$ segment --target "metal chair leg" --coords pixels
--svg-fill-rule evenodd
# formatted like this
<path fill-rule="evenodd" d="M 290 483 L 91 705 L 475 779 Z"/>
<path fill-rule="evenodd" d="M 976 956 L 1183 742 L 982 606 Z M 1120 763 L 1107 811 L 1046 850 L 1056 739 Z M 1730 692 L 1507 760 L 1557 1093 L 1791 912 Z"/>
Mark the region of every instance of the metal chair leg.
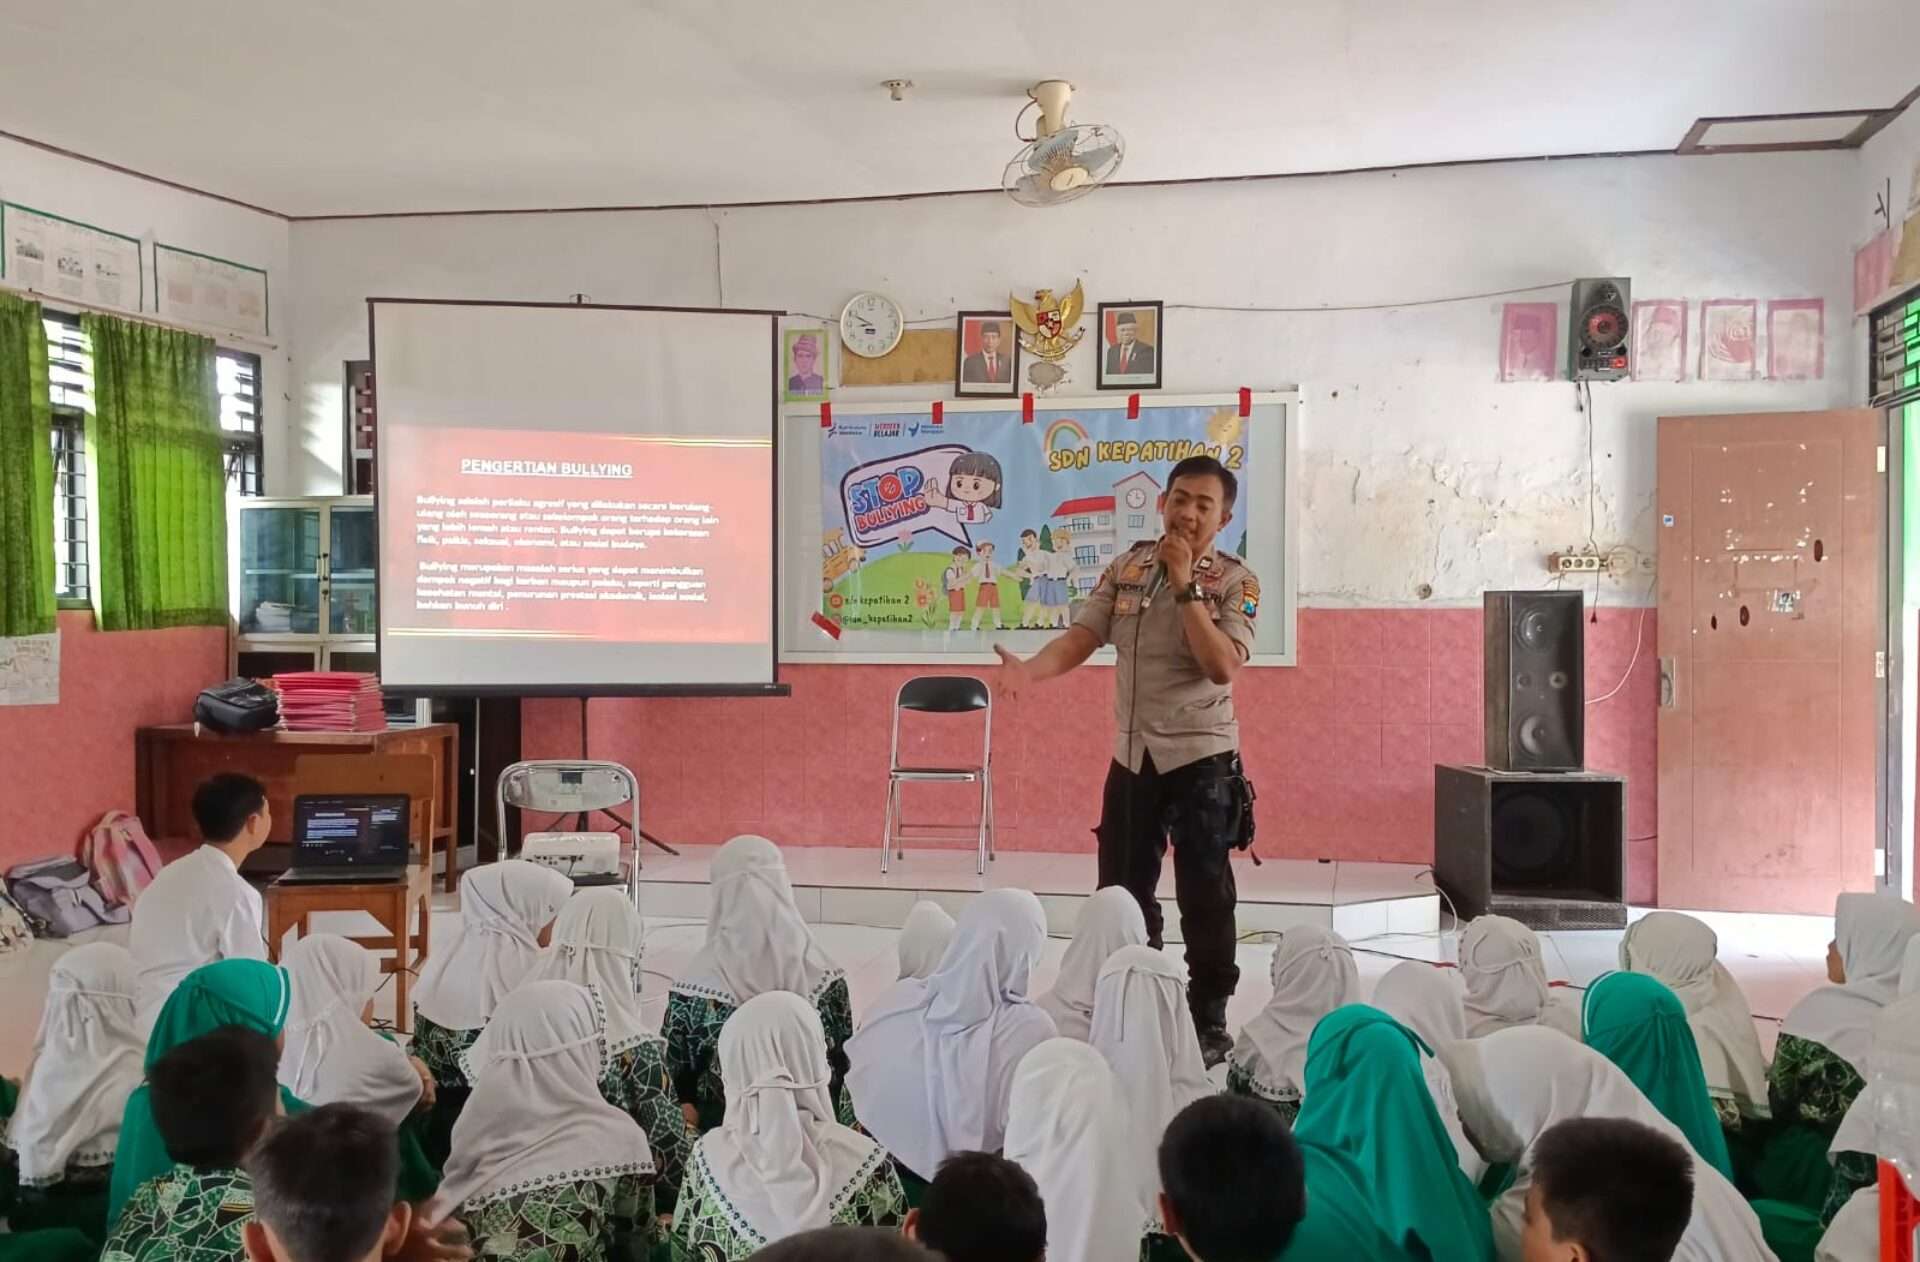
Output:
<path fill-rule="evenodd" d="M 997 820 L 995 813 L 990 768 L 984 772 L 986 779 L 986 841 L 988 862 L 993 862 L 997 857 Z"/>
<path fill-rule="evenodd" d="M 985 874 L 988 852 L 988 841 L 990 785 L 983 768 L 979 779 L 981 800 L 977 839 L 976 875 L 981 876 Z"/>
<path fill-rule="evenodd" d="M 883 830 L 883 847 L 881 859 L 881 871 L 884 877 L 889 871 L 890 861 L 894 847 L 893 832 L 899 781 L 890 775 L 885 810 Z"/>

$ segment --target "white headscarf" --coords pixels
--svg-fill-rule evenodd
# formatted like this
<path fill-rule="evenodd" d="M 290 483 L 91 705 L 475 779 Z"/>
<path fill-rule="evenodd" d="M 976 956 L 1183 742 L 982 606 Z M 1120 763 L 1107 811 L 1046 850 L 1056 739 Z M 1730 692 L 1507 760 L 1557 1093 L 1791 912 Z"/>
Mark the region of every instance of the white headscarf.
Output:
<path fill-rule="evenodd" d="M 936 969 L 952 936 L 955 922 L 952 916 L 937 903 L 923 900 L 916 903 L 907 916 L 898 940 L 899 978 L 925 979 Z"/>
<path fill-rule="evenodd" d="M 592 988 L 604 1004 L 609 1057 L 653 1037 L 642 1014 L 639 977 L 644 939 L 644 922 L 624 889 L 599 887 L 581 891 L 569 900 L 556 921 L 549 943 L 527 975 L 527 980 L 564 980 Z"/>
<path fill-rule="evenodd" d="M 645 1133 L 628 1114 L 603 1100 L 598 1085 L 605 1064 L 604 1039 L 594 998 L 585 988 L 569 982 L 539 981 L 526 983 L 504 999 L 464 1059 L 475 1088 L 453 1130 L 450 1155 L 439 1191 L 427 1210 L 427 1221 L 435 1224 L 464 1205 L 512 1190 L 518 1193 L 570 1182 L 649 1174 L 654 1168 Z"/>
<path fill-rule="evenodd" d="M 112 1165 L 127 1099 L 143 1080 L 144 1041 L 135 1019 L 135 963 L 124 947 L 108 943 L 92 943 L 70 949 L 55 961 L 35 1043 L 33 1061 L 6 1133 L 6 1144 L 17 1154 L 21 1184 L 37 1186 L 61 1182 L 69 1166 L 102 1167 Z"/>
<path fill-rule="evenodd" d="M 705 943 L 672 988 L 677 991 L 737 1005 L 761 993 L 785 989 L 814 1002 L 823 988 L 843 974 L 817 942 L 799 912 L 780 850 L 769 840 L 756 836 L 735 837 L 715 852 L 710 864 L 710 900 Z"/>
<path fill-rule="evenodd" d="M 830 1095 L 826 1037 L 816 1008 L 794 993 L 773 990 L 741 1004 L 721 1028 L 717 1053 L 727 1104 L 724 1123 L 699 1141 L 696 1159 L 704 1163 L 715 1186 L 764 1243 L 829 1224 L 848 1198 L 864 1187 L 887 1153 L 873 1140 L 837 1123 Z"/>
<path fill-rule="evenodd" d="M 1863 1076 L 1867 1083 L 1849 1107 L 1830 1146 L 1830 1153 L 1860 1152 L 1893 1159 L 1909 1170 L 1920 1171 L 1920 1138 L 1915 1137 L 1915 1119 L 1920 1117 L 1920 994 L 1897 999 L 1880 1010 L 1874 1017 Z"/>
<path fill-rule="evenodd" d="M 361 1015 L 380 985 L 380 964 L 371 952 L 346 938 L 330 934 L 308 934 L 287 949 L 281 962 L 288 976 L 290 999 L 278 1076 L 281 1084 L 307 1104 L 351 1103 L 366 1107 L 396 1126 L 415 1109 L 424 1087 L 405 1051 L 364 1025 Z"/>
<path fill-rule="evenodd" d="M 1654 976 L 1669 987 L 1685 1006 L 1711 1096 L 1734 1101 L 1745 1113 L 1765 1117 L 1769 1112 L 1766 1066 L 1748 1002 L 1731 973 L 1717 961 L 1717 936 L 1709 926 L 1692 916 L 1670 911 L 1653 911 L 1628 927 L 1618 949 L 1620 968 Z"/>
<path fill-rule="evenodd" d="M 1421 1067 L 1438 1115 L 1454 1145 L 1459 1164 L 1470 1180 L 1477 1182 L 1487 1166 L 1464 1132 L 1450 1076 L 1438 1055 L 1443 1046 L 1465 1039 L 1464 988 L 1457 971 L 1410 959 L 1394 966 L 1376 984 L 1371 1003 L 1414 1032 L 1432 1052 L 1421 1056 Z"/>
<path fill-rule="evenodd" d="M 460 891 L 461 925 L 452 945 L 432 955 L 415 988 L 415 1008 L 434 1023 L 450 1030 L 472 1030 L 486 1025 L 497 1004 L 523 980 L 539 956 L 538 935 L 557 915 L 574 890 L 570 879 L 554 869 L 522 860 L 508 860 L 473 868 L 462 876 Z"/>
<path fill-rule="evenodd" d="M 1286 929 L 1274 950 L 1270 968 L 1273 994 L 1265 1008 L 1245 1025 L 1230 1055 L 1231 1063 L 1247 1072 L 1257 1094 L 1272 1101 L 1299 1101 L 1308 1041 L 1318 1021 L 1333 1009 L 1359 1000 L 1358 974 L 1351 949 L 1341 935 L 1323 926 L 1303 925 Z"/>
<path fill-rule="evenodd" d="M 1031 971 L 1046 942 L 1045 914 L 1036 896 L 1022 889 L 1001 888 L 979 894 L 963 910 L 940 966 L 927 980 L 900 980 L 877 998 L 861 1030 L 846 1044 L 851 1066 L 846 1081 L 862 1124 L 914 1173 L 930 1180 L 941 1161 L 957 1150 L 998 1151 L 1002 1146 L 1011 1078 L 1022 1056 L 1055 1033 L 1051 1019 L 1027 998 Z"/>
<path fill-rule="evenodd" d="M 1897 989 L 1899 996 L 1904 997 L 1920 990 L 1920 934 L 1909 939 L 1904 957 Z"/>
<path fill-rule="evenodd" d="M 1468 1038 L 1477 1038 L 1495 1030 L 1534 1023 L 1544 1024 L 1578 1040 L 1581 1035 L 1580 1004 L 1553 994 L 1548 983 L 1537 934 L 1518 921 L 1499 915 L 1483 915 L 1470 922 L 1459 941 L 1459 963 L 1466 991 L 1465 1006 Z"/>
<path fill-rule="evenodd" d="M 1864 1076 L 1872 1022 L 1878 1011 L 1897 996 L 1908 944 L 1920 926 L 1913 906 L 1893 894 L 1842 893 L 1836 899 L 1835 940 L 1847 981 L 1839 985 L 1824 985 L 1811 992 L 1790 1010 L 1781 1027 L 1783 1033 L 1817 1042 L 1846 1061 Z"/>
<path fill-rule="evenodd" d="M 1047 1215 L 1047 1262 L 1110 1262 L 1135 1258 L 1151 1211 L 1140 1201 L 1128 1158 L 1131 1139 L 1126 1115 L 1113 1104 L 1123 1098 L 1121 1086 L 1102 1055 L 1084 1042 L 1062 1038 L 1049 1040 L 1027 1054 L 1016 1071 L 1011 1090 L 1004 1155 L 1028 1172 L 1039 1188 Z"/>
<path fill-rule="evenodd" d="M 1108 958 L 1122 947 L 1147 944 L 1148 936 L 1139 903 L 1123 886 L 1108 886 L 1097 891 L 1082 907 L 1076 931 L 1063 956 L 1054 988 L 1039 997 L 1035 1002 L 1053 1018 L 1059 1036 L 1087 1041 L 1090 1034 L 1097 979 Z"/>
<path fill-rule="evenodd" d="M 1695 1187 L 1691 1220 L 1674 1255 L 1675 1262 L 1772 1262 L 1775 1256 L 1766 1246 L 1757 1217 L 1737 1190 L 1716 1169 L 1695 1156 L 1682 1133 L 1649 1102 L 1618 1067 L 1594 1050 L 1541 1026 L 1521 1026 L 1450 1044 L 1442 1054 L 1454 1083 L 1463 1122 L 1487 1161 L 1516 1163 L 1516 1181 L 1491 1207 L 1497 1250 L 1502 1260 L 1517 1262 L 1535 1142 L 1555 1123 L 1581 1117 L 1624 1117 L 1650 1127 L 1679 1143 L 1692 1161 Z"/>
<path fill-rule="evenodd" d="M 1098 978 L 1090 1044 L 1108 1060 L 1121 1089 L 1116 1101 L 1128 1114 L 1131 1132 L 1126 1154 L 1141 1201 L 1157 1214 L 1160 1181 L 1157 1162 L 1158 1145 L 1169 1121 L 1190 1103 L 1215 1092 L 1207 1075 L 1180 968 L 1159 950 L 1143 945 L 1123 947 L 1107 958 Z"/>

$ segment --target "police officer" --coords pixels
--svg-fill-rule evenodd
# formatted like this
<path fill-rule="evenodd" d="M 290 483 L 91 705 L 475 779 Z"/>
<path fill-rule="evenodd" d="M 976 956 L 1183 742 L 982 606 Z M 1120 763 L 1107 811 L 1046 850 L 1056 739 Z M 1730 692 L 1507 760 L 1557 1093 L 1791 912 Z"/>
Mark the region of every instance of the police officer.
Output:
<path fill-rule="evenodd" d="M 1111 643 L 1117 649 L 1115 753 L 1105 784 L 1098 838 L 1098 884 L 1126 886 L 1141 905 L 1153 947 L 1163 943 L 1163 916 L 1155 894 L 1168 841 L 1173 844 L 1176 891 L 1189 975 L 1189 1002 L 1209 1066 L 1222 1060 L 1233 1045 L 1226 1029 L 1226 1004 L 1237 983 L 1234 880 L 1229 851 L 1252 842 L 1251 790 L 1241 768 L 1231 686 L 1252 651 L 1260 593 L 1257 578 L 1241 559 L 1213 547 L 1216 534 L 1231 521 L 1237 489 L 1235 476 L 1217 460 L 1202 455 L 1178 462 L 1158 503 L 1165 531 L 1159 540 L 1139 543 L 1111 564 L 1070 628 L 1025 661 L 1001 646 L 1000 692 L 1007 698 L 1083 664 L 1098 647 Z"/>

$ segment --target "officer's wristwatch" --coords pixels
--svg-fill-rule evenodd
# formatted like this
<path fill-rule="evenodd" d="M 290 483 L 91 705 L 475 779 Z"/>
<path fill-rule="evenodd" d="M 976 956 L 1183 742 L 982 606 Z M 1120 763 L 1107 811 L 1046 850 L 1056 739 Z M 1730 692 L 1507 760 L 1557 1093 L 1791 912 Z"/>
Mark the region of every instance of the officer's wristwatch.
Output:
<path fill-rule="evenodd" d="M 1190 603 L 1203 599 L 1203 591 L 1198 581 L 1191 581 L 1186 586 L 1178 591 L 1175 598 L 1177 603 L 1183 604 Z"/>

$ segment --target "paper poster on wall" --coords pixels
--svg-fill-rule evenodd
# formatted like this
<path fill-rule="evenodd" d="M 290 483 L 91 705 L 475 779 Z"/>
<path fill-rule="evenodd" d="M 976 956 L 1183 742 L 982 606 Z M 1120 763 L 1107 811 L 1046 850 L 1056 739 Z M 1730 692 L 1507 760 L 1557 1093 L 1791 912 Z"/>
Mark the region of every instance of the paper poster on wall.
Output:
<path fill-rule="evenodd" d="M 1131 420 L 1127 408 L 1056 401 L 1037 407 L 1029 423 L 1018 405 L 990 410 L 950 410 L 939 420 L 926 408 L 837 418 L 822 438 L 822 613 L 843 627 L 920 632 L 933 630 L 990 632 L 1004 627 L 1064 628 L 1117 554 L 1162 532 L 1158 501 L 1174 463 L 1193 454 L 1212 454 L 1236 473 L 1241 498 L 1215 546 L 1245 557 L 1253 428 L 1234 406 L 1146 406 Z"/>
<path fill-rule="evenodd" d="M 1756 376 L 1756 304 L 1755 300 L 1723 299 L 1706 301 L 1701 304 L 1701 346 L 1698 379 L 1704 381 L 1744 381 Z"/>
<path fill-rule="evenodd" d="M 1632 332 L 1634 353 L 1631 374 L 1632 380 L 1678 382 L 1684 380 L 1686 352 L 1686 303 L 1682 300 L 1657 299 L 1634 302 L 1632 308 Z"/>
<path fill-rule="evenodd" d="M 0 202 L 0 281 L 52 297 L 63 297 L 98 307 L 139 313 L 145 300 L 140 240 L 9 202 Z"/>
<path fill-rule="evenodd" d="M 53 705 L 59 702 L 59 636 L 58 631 L 42 635 L 6 638 L 0 636 L 0 706 Z"/>
<path fill-rule="evenodd" d="M 158 243 L 155 247 L 156 311 L 173 321 L 261 337 L 270 334 L 268 273 L 262 269 Z"/>
<path fill-rule="evenodd" d="M 1499 350 L 1499 379 L 1503 382 L 1544 382 L 1556 377 L 1558 310 L 1555 303 L 1503 303 Z"/>
<path fill-rule="evenodd" d="M 1771 301 L 1768 306 L 1768 378 L 1774 380 L 1798 381 L 1823 379 L 1824 373 L 1824 300 L 1815 298 Z"/>

